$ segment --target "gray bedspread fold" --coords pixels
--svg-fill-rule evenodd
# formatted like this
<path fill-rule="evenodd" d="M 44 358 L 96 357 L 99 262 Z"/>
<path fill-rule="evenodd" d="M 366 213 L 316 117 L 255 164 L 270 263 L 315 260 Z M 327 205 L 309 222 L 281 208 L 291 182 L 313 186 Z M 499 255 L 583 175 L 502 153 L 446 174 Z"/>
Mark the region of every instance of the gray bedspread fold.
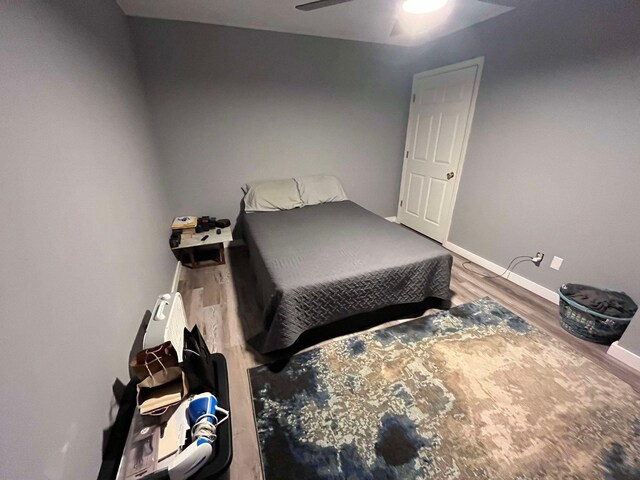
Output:
<path fill-rule="evenodd" d="M 285 348 L 293 344 L 303 332 L 339 319 L 391 305 L 418 302 L 430 297 L 450 299 L 449 288 L 452 256 L 438 244 L 399 225 L 391 223 L 350 201 L 316 205 L 287 211 L 244 214 L 244 235 L 250 251 L 251 261 L 257 278 L 259 301 L 265 320 L 265 332 L 260 349 L 265 353 Z"/>

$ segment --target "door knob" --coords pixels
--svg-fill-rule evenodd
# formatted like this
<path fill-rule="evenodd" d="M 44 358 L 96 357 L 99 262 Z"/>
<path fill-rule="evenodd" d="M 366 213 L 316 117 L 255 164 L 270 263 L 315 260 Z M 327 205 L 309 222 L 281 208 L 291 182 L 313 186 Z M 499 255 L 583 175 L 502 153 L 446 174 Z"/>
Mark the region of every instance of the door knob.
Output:
<path fill-rule="evenodd" d="M 451 172 L 447 173 L 447 180 L 448 180 L 452 179 L 455 175 L 455 173 L 454 172 Z"/>

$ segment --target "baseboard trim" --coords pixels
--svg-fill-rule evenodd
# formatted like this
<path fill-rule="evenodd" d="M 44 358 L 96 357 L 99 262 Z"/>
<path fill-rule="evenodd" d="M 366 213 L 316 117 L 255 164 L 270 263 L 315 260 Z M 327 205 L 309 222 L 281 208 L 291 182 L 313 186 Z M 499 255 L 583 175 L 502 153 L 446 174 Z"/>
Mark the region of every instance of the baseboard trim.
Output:
<path fill-rule="evenodd" d="M 559 298 L 557 293 L 526 278 L 512 272 L 506 279 L 522 287 L 531 292 L 556 304 L 559 304 Z M 461 256 L 494 273 L 498 274 L 503 273 L 506 267 L 496 264 L 486 259 L 466 250 L 459 246 L 450 242 L 445 242 L 443 246 L 449 250 Z"/>
<path fill-rule="evenodd" d="M 171 293 L 173 293 L 177 292 L 179 283 L 182 266 L 181 262 L 179 260 L 176 264 L 173 280 L 171 288 Z"/>
<path fill-rule="evenodd" d="M 610 355 L 636 371 L 640 371 L 640 356 L 630 351 L 619 345 L 620 342 L 616 341 L 612 343 L 607 352 Z"/>
<path fill-rule="evenodd" d="M 389 221 L 394 223 L 398 223 L 397 220 L 397 216 L 392 216 L 388 217 L 385 217 L 385 219 Z"/>

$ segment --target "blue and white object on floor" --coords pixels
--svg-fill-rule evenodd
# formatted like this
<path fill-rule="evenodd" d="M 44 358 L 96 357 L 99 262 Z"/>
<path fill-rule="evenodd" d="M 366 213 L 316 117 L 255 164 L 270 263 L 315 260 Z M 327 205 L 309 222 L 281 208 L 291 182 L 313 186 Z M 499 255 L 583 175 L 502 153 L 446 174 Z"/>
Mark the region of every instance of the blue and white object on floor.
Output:
<path fill-rule="evenodd" d="M 193 475 L 206 464 L 213 452 L 213 444 L 217 437 L 216 432 L 217 426 L 227 420 L 230 412 L 218 406 L 216 397 L 210 393 L 203 393 L 190 398 L 186 413 L 191 430 L 192 442 L 178 454 L 169 467 L 168 472 L 171 480 L 185 480 Z M 222 418 L 217 417 L 216 412 L 224 414 Z"/>

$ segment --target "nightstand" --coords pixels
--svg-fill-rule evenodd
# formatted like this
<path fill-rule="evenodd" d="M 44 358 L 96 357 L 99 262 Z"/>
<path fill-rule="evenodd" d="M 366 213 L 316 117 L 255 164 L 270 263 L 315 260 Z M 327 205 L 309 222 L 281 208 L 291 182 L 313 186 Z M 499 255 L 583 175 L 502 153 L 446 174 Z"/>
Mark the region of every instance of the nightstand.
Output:
<path fill-rule="evenodd" d="M 222 233 L 216 234 L 217 229 L 213 229 L 207 232 L 197 233 L 183 233 L 181 237 L 181 241 L 180 245 L 172 250 L 177 259 L 185 266 L 192 268 L 199 268 L 214 265 L 220 265 L 225 263 L 225 253 L 224 255 L 225 244 L 233 241 L 231 227 L 219 229 Z M 204 241 L 200 240 L 206 236 L 209 236 Z"/>

